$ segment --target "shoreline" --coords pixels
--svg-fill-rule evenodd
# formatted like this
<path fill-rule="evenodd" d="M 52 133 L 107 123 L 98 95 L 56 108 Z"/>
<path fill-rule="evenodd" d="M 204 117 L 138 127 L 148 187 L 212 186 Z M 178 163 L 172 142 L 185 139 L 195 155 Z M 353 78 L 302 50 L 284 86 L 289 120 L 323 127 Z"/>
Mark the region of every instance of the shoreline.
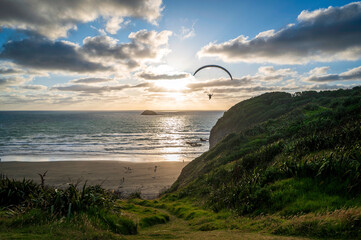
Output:
<path fill-rule="evenodd" d="M 87 185 L 92 185 L 101 184 L 103 188 L 111 190 L 120 190 L 126 195 L 136 191 L 140 191 L 143 198 L 147 199 L 156 198 L 160 192 L 170 187 L 179 176 L 181 171 L 189 162 L 162 161 L 154 162 L 130 162 L 111 160 L 97 160 L 87 161 L 82 161 L 26 162 L 1 162 L 1 173 L 10 178 L 21 180 L 24 178 L 33 180 L 40 183 L 40 179 L 39 175 L 47 171 L 45 178 L 45 184 L 51 186 L 60 188 L 70 183 L 78 183 L 81 187 L 87 181 Z"/>

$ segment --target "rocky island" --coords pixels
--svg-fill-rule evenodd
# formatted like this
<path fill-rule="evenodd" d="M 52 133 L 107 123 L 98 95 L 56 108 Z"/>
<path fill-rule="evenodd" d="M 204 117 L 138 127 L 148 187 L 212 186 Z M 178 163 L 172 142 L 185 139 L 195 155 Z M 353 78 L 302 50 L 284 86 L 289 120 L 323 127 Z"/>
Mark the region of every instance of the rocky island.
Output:
<path fill-rule="evenodd" d="M 159 115 L 155 112 L 150 110 L 146 110 L 142 112 L 141 115 Z"/>

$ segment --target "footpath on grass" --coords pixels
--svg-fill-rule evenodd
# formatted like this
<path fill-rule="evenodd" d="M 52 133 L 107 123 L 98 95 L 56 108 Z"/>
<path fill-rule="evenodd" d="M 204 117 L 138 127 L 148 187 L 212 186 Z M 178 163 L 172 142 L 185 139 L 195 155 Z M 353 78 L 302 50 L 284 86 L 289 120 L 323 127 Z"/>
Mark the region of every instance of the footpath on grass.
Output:
<path fill-rule="evenodd" d="M 199 226 L 191 219 L 186 220 L 176 216 L 166 210 L 152 207 L 139 205 L 134 202 L 130 205 L 124 206 L 123 214 L 130 216 L 133 215 L 133 219 L 139 223 L 139 231 L 137 235 L 131 235 L 125 236 L 125 239 L 198 239 L 210 239 L 208 240 L 217 239 L 215 240 L 223 239 L 262 240 L 274 240 L 278 239 L 283 240 L 304 240 L 310 238 L 279 236 L 271 235 L 266 233 L 258 232 L 252 232 L 236 229 L 232 230 L 226 229 L 209 230 L 205 231 L 199 230 Z M 148 222 L 151 226 L 145 226 L 142 220 L 147 217 L 140 218 L 142 214 L 158 213 L 168 217 L 166 221 L 157 223 L 156 221 Z M 150 204 L 145 202 L 139 202 L 142 204 Z M 206 218 L 201 218 L 206 222 Z M 200 221 L 198 224 L 202 224 Z"/>

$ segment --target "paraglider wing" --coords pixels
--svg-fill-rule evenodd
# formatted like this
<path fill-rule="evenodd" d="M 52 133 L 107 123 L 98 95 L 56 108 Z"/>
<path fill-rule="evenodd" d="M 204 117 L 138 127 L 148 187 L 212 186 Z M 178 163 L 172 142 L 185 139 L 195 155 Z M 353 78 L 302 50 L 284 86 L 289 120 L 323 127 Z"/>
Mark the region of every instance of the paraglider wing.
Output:
<path fill-rule="evenodd" d="M 214 67 L 219 68 L 225 71 L 230 76 L 231 80 L 233 80 L 232 76 L 228 70 L 221 66 L 217 65 L 206 65 L 204 66 L 203 66 L 196 70 L 194 74 L 193 75 L 193 76 L 198 72 L 203 69 L 206 68 Z"/>

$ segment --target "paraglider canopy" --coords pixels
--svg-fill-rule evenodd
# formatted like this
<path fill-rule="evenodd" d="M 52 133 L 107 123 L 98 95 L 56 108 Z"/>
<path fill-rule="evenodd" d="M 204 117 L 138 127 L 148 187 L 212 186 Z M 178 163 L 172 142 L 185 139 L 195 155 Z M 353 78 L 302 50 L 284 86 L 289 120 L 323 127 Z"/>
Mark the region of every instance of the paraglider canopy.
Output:
<path fill-rule="evenodd" d="M 217 65 L 207 65 L 203 66 L 197 69 L 193 75 L 193 77 L 196 73 L 205 68 L 216 67 L 214 68 L 219 68 L 225 71 L 230 76 L 231 80 L 233 80 L 232 76 L 228 70 L 221 66 Z"/>

